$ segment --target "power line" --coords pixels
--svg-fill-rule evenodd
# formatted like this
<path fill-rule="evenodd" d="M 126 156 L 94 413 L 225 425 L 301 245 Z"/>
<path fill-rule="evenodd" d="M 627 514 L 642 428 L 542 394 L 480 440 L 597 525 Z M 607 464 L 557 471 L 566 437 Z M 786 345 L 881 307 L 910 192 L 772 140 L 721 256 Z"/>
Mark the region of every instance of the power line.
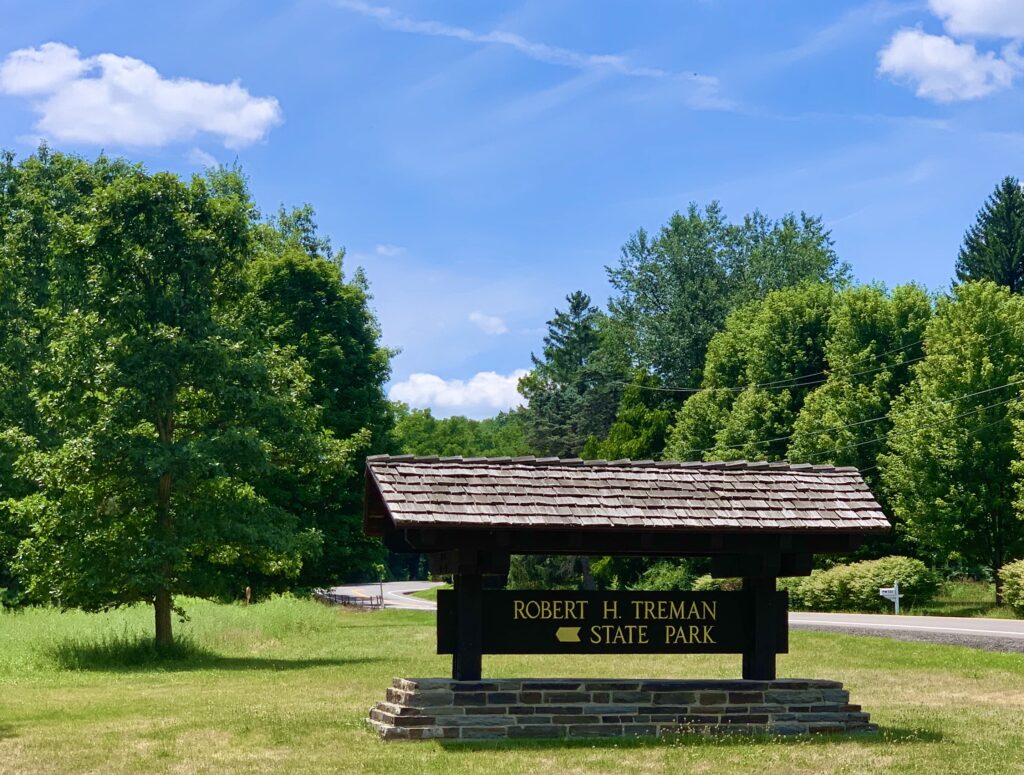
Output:
<path fill-rule="evenodd" d="M 1008 420 L 1010 416 L 1008 414 L 998 419 L 978 426 L 969 430 L 968 433 L 972 435 L 982 430 L 992 427 Z M 858 472 L 862 474 L 880 468 L 878 464 L 859 469 Z"/>
<path fill-rule="evenodd" d="M 778 380 L 758 383 L 751 383 L 741 386 L 720 386 L 682 387 L 645 385 L 618 380 L 610 381 L 610 384 L 661 392 L 694 394 L 703 392 L 719 390 L 734 392 L 742 392 L 751 388 L 781 390 L 795 387 L 816 386 L 826 382 L 828 376 L 837 372 L 832 368 L 821 371 Z M 922 360 L 929 355 L 926 354 L 892 364 L 843 375 L 847 378 L 862 376 L 891 368 L 893 369 Z M 921 339 L 906 345 L 852 361 L 852 364 L 875 360 L 889 354 L 907 349 L 918 344 L 923 344 L 925 340 Z M 987 341 L 1002 334 L 1012 333 L 1010 329 L 1003 329 L 982 337 L 982 341 Z"/>
<path fill-rule="evenodd" d="M 992 408 L 1007 404 L 1017 399 L 1018 395 L 989 405 L 981 407 L 946 418 L 938 422 L 915 427 L 914 430 L 938 427 L 951 421 L 982 412 Z M 847 445 L 829 450 L 826 450 L 812 454 L 817 457 L 854 448 L 881 441 L 887 440 L 892 434 L 876 437 L 876 438 Z M 1004 417 L 995 422 L 1003 421 Z M 980 426 L 977 430 L 985 426 Z M 897 433 L 894 435 L 901 435 Z"/>
<path fill-rule="evenodd" d="M 739 449 L 748 446 L 761 446 L 805 436 L 816 436 L 880 421 L 894 416 L 894 412 L 891 410 L 884 415 L 842 425 L 816 430 L 796 432 L 786 436 L 781 436 L 763 440 L 747 442 L 722 447 L 718 445 L 708 448 L 687 450 L 682 454 L 701 453 L 709 452 L 719 449 Z M 929 402 L 927 406 L 940 406 L 1017 385 L 1024 384 L 1024 378 L 1005 384 L 940 401 Z"/>

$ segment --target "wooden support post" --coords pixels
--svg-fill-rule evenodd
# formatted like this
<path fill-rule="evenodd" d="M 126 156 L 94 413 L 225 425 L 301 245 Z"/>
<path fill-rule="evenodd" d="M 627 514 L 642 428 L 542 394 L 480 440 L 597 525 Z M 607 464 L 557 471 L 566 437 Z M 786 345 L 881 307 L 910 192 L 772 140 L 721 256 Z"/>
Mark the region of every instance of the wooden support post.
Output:
<path fill-rule="evenodd" d="M 456 604 L 456 625 L 457 639 L 453 657 L 452 677 L 456 680 L 465 681 L 480 681 L 482 672 L 482 575 L 477 568 L 469 572 L 454 573 L 453 582 Z"/>
<path fill-rule="evenodd" d="M 753 637 L 751 647 L 742 654 L 742 675 L 745 680 L 774 680 L 776 676 L 776 652 L 779 641 L 778 625 L 779 617 L 775 578 L 748 578 L 743 578 L 743 590 L 751 597 Z"/>

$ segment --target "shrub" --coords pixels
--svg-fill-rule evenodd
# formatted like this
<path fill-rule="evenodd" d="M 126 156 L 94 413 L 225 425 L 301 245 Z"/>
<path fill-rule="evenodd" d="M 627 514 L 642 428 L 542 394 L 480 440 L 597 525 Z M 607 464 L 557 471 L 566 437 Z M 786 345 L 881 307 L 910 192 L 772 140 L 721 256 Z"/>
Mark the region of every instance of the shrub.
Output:
<path fill-rule="evenodd" d="M 937 575 L 918 560 L 900 556 L 890 557 L 837 566 L 827 570 L 817 570 L 801 582 L 791 589 L 791 595 L 798 598 L 800 607 L 823 610 L 884 611 L 889 609 L 891 603 L 878 595 L 878 589 L 899 582 L 904 607 L 928 602 L 936 595 L 939 582 Z"/>
<path fill-rule="evenodd" d="M 1005 602 L 1012 607 L 1017 614 L 1024 615 L 1024 560 L 1019 560 L 1003 566 L 999 571 L 999 576 L 1003 586 L 1003 597 Z"/>
<path fill-rule="evenodd" d="M 692 588 L 695 591 L 738 591 L 742 589 L 742 580 L 738 578 L 714 578 L 710 575 L 706 574 L 694 580 Z"/>
<path fill-rule="evenodd" d="M 655 563 L 645 570 L 636 583 L 630 588 L 640 590 L 688 590 L 692 588 L 694 579 L 690 566 L 685 560 L 674 561 L 664 560 Z"/>
<path fill-rule="evenodd" d="M 777 587 L 780 591 L 784 590 L 788 592 L 789 607 L 793 609 L 801 609 L 805 607 L 802 590 L 802 586 L 807 577 L 784 577 L 777 580 Z"/>

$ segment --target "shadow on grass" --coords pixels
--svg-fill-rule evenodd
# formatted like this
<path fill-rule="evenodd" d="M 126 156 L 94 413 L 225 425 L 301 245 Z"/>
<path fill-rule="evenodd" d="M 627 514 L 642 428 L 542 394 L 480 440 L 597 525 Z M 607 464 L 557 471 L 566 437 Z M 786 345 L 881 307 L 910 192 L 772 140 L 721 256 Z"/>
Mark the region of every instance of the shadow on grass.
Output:
<path fill-rule="evenodd" d="M 317 658 L 299 659 L 264 657 L 234 657 L 221 655 L 197 645 L 187 638 L 180 638 L 170 647 L 157 648 L 151 637 L 121 635 L 92 640 L 68 639 L 44 650 L 45 655 L 58 669 L 67 670 L 114 672 L 143 672 L 150 671 L 169 672 L 207 670 L 264 670 L 279 671 L 360 664 L 381 661 L 377 658 Z"/>
<path fill-rule="evenodd" d="M 943 733 L 932 730 L 886 727 L 875 733 L 796 735 L 781 736 L 741 734 L 725 735 L 708 735 L 688 734 L 657 737 L 628 737 L 478 740 L 472 741 L 438 740 L 439 746 L 453 753 L 480 751 L 570 748 L 603 748 L 636 749 L 683 746 L 690 747 L 741 747 L 753 744 L 780 745 L 825 745 L 846 744 L 875 745 L 892 744 L 935 743 L 943 740 Z"/>

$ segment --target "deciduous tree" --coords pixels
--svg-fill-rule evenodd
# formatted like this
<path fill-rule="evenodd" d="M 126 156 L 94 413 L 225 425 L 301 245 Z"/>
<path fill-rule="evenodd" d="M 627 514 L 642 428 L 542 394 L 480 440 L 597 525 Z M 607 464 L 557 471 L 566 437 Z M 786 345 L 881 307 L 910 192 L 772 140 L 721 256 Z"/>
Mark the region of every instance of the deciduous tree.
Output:
<path fill-rule="evenodd" d="M 1017 456 L 1012 418 L 1019 410 L 1020 385 L 1013 384 L 1024 378 L 1024 299 L 991 282 L 968 282 L 955 288 L 952 296 L 941 300 L 925 334 L 925 359 L 914 366 L 914 380 L 893 405 L 893 426 L 889 436 L 889 452 L 881 457 L 882 480 L 888 497 L 907 537 L 936 563 L 950 562 L 988 567 L 994 577 L 1004 561 L 1024 554 L 1024 523 L 1014 505 L 1016 496 L 1013 466 Z M 997 601 L 1002 597 L 997 583 Z"/>

